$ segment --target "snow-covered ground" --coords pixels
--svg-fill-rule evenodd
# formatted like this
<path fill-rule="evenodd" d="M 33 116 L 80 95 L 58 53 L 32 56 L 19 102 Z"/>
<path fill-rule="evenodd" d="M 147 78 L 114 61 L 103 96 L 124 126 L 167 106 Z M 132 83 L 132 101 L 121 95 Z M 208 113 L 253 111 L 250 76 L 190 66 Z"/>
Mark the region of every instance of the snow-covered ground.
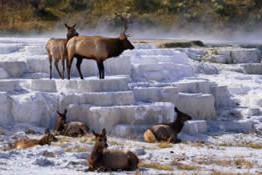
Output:
<path fill-rule="evenodd" d="M 85 161 L 91 150 L 94 143 L 93 135 L 77 138 L 59 137 L 59 142 L 53 143 L 49 146 L 38 146 L 21 150 L 10 150 L 10 146 L 16 139 L 25 137 L 38 138 L 43 134 L 45 128 L 53 129 L 56 119 L 55 111 L 68 109 L 68 120 L 77 120 L 85 122 L 90 128 L 99 131 L 105 127 L 110 135 L 108 141 L 109 149 L 114 148 L 134 151 L 140 159 L 140 169 L 136 173 L 147 174 L 195 174 L 226 173 L 257 174 L 262 173 L 262 88 L 262 72 L 261 55 L 259 49 L 247 49 L 236 47 L 157 49 L 153 44 L 136 43 L 134 50 L 124 52 L 120 57 L 110 59 L 105 62 L 106 80 L 99 80 L 97 68 L 94 61 L 84 60 L 81 68 L 86 80 L 80 80 L 74 65 L 72 71 L 73 77 L 70 81 L 57 79 L 57 74 L 53 66 L 54 79 L 49 80 L 49 65 L 45 49 L 45 43 L 49 38 L 0 38 L 0 156 L 0 174 L 86 174 L 87 165 Z M 174 105 L 192 116 L 193 120 L 187 122 L 178 137 L 184 141 L 179 144 L 153 144 L 145 143 L 142 138 L 143 131 L 152 124 L 174 120 Z M 120 171 L 116 174 L 130 173 Z"/>

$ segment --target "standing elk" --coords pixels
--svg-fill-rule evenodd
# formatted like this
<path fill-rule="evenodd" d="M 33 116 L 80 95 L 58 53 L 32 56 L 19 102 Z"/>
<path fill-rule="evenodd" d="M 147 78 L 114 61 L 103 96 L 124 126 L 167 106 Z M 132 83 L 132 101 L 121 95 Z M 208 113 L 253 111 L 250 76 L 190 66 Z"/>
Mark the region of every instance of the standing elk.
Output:
<path fill-rule="evenodd" d="M 95 137 L 95 144 L 93 148 L 91 153 L 87 159 L 87 163 L 89 166 L 89 170 L 113 171 L 116 170 L 133 170 L 137 169 L 139 160 L 135 154 L 133 152 L 129 151 L 125 152 L 120 150 L 111 149 L 107 149 L 108 146 L 107 141 L 106 131 L 107 130 L 103 129 L 101 134 L 98 134 L 93 131 L 93 133 Z"/>
<path fill-rule="evenodd" d="M 99 72 L 99 77 L 100 79 L 104 79 L 105 75 L 104 74 L 104 66 L 103 62 L 107 59 L 113 57 L 119 56 L 122 52 L 128 49 L 134 49 L 134 47 L 128 39 L 126 34 L 125 33 L 127 29 L 127 19 L 123 17 L 122 16 L 123 23 L 124 21 L 124 26 L 120 35 L 118 38 L 108 38 L 100 36 L 81 36 L 75 37 L 69 40 L 66 46 L 68 55 L 67 62 L 67 75 L 69 80 L 70 78 L 70 72 L 73 59 L 75 56 L 77 59 L 76 67 L 82 80 L 83 76 L 81 70 L 81 64 L 83 59 L 92 59 L 96 61 Z"/>
<path fill-rule="evenodd" d="M 65 26 L 67 29 L 67 39 L 58 39 L 52 38 L 49 40 L 48 41 L 46 45 L 46 49 L 48 54 L 49 60 L 50 75 L 50 79 L 52 79 L 52 58 L 53 56 L 55 60 L 54 64 L 57 71 L 60 77 L 60 78 L 64 79 L 64 63 L 67 56 L 66 49 L 66 45 L 69 39 L 70 39 L 75 36 L 78 36 L 78 34 L 75 29 L 76 24 L 72 26 L 68 26 L 66 23 Z M 59 60 L 61 60 L 62 66 L 62 76 L 59 70 L 58 65 Z"/>
<path fill-rule="evenodd" d="M 45 130 L 45 134 L 41 139 L 37 140 L 39 139 L 22 139 L 15 142 L 14 148 L 25 148 L 32 147 L 37 145 L 41 145 L 42 146 L 47 144 L 50 145 L 52 141 L 57 141 L 57 139 L 54 135 L 50 133 L 49 129 L 47 129 Z"/>
<path fill-rule="evenodd" d="M 180 111 L 175 107 L 174 109 L 177 114 L 177 117 L 175 121 L 170 123 L 162 123 L 154 125 L 147 129 L 146 130 L 144 133 L 144 138 L 146 142 L 151 142 L 149 143 L 156 142 L 160 142 L 162 141 L 174 143 L 180 142 L 181 141 L 177 138 L 177 134 L 181 131 L 183 127 L 185 122 L 192 119 L 190 116 Z"/>
<path fill-rule="evenodd" d="M 66 118 L 67 110 L 65 109 L 64 113 L 59 113 L 61 112 L 57 111 L 58 118 L 55 126 L 54 133 L 56 135 L 62 135 L 66 136 L 75 137 L 86 135 L 88 134 L 88 132 L 89 128 L 84 124 L 86 123 L 80 122 L 66 122 Z"/>

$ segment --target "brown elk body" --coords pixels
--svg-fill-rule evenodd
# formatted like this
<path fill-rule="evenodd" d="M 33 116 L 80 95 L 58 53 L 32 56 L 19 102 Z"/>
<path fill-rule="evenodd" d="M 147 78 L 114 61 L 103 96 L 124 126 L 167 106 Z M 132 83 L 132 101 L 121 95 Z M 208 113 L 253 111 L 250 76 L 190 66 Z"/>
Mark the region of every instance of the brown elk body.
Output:
<path fill-rule="evenodd" d="M 75 36 L 78 36 L 78 34 L 75 29 L 75 26 L 77 25 L 69 26 L 66 23 L 65 25 L 67 29 L 67 39 L 58 39 L 52 38 L 49 40 L 48 41 L 46 45 L 46 49 L 48 54 L 49 59 L 50 77 L 51 80 L 52 76 L 52 60 L 53 56 L 55 60 L 54 64 L 57 71 L 60 77 L 60 78 L 64 79 L 64 70 L 65 68 L 64 63 L 67 56 L 66 47 L 67 41 L 71 38 Z M 62 66 L 62 75 L 60 72 L 58 65 L 59 60 L 61 60 Z"/>
<path fill-rule="evenodd" d="M 57 139 L 54 135 L 50 133 L 49 129 L 47 129 L 45 130 L 45 134 L 41 139 L 37 140 L 39 139 L 22 139 L 15 142 L 14 148 L 25 148 L 32 147 L 37 145 L 41 145 L 42 146 L 47 144 L 50 145 L 52 141 L 57 141 Z"/>
<path fill-rule="evenodd" d="M 162 123 L 154 125 L 147 129 L 146 130 L 144 133 L 144 140 L 151 143 L 154 142 L 163 142 L 161 141 L 175 143 L 180 141 L 177 137 L 177 135 L 182 129 L 184 125 L 184 124 L 187 120 L 191 120 L 192 118 L 186 114 L 180 111 L 175 107 L 175 112 L 177 113 L 177 117 L 175 121 L 170 123 Z"/>
<path fill-rule="evenodd" d="M 67 75 L 69 80 L 70 78 L 70 72 L 73 59 L 75 56 L 77 59 L 76 67 L 82 80 L 83 76 L 81 70 L 81 64 L 83 59 L 92 59 L 96 61 L 99 72 L 99 77 L 100 79 L 104 79 L 104 67 L 103 62 L 107 59 L 113 57 L 119 56 L 124 50 L 130 49 L 134 49 L 134 47 L 128 39 L 125 33 L 127 26 L 126 21 L 122 32 L 118 38 L 108 38 L 100 36 L 83 36 L 75 37 L 69 40 L 66 47 L 67 47 L 68 58 L 67 59 Z"/>
<path fill-rule="evenodd" d="M 66 122 L 66 115 L 67 111 L 66 108 L 64 113 L 61 113 L 57 111 L 58 118 L 55 126 L 54 133 L 56 135 L 63 135 L 67 136 L 74 137 L 82 136 L 88 134 L 88 132 L 89 128 L 84 124 L 86 123 L 80 122 Z"/>
<path fill-rule="evenodd" d="M 113 150 L 106 149 L 108 145 L 107 144 L 106 130 L 104 129 L 103 128 L 102 133 L 103 134 L 98 134 L 93 131 L 93 133 L 95 137 L 96 142 L 90 155 L 87 159 L 87 163 L 89 166 L 89 170 L 101 170 L 105 171 L 124 170 L 133 170 L 137 169 L 139 160 L 135 154 L 133 152 L 129 151 L 125 152 L 120 150 L 116 150 L 112 149 Z"/>

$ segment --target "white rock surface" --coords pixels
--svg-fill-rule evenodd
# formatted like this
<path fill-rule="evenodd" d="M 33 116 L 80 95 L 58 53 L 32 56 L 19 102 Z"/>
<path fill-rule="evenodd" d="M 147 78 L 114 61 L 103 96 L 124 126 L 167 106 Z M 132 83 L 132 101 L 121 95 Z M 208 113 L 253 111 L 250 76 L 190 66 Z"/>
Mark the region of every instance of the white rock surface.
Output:
<path fill-rule="evenodd" d="M 182 132 L 187 134 L 194 135 L 198 133 L 206 133 L 207 131 L 207 125 L 205 120 L 189 120 L 191 121 L 186 121 L 182 130 Z"/>
<path fill-rule="evenodd" d="M 118 76 L 120 77 L 115 76 L 109 77 L 111 76 L 108 76 L 104 78 L 106 79 L 99 79 L 95 77 L 90 77 L 83 80 L 79 79 L 75 79 L 65 80 L 56 80 L 56 85 L 58 93 L 59 92 L 66 92 L 77 93 L 96 92 L 103 92 L 122 91 L 126 91 L 129 89 L 128 86 L 129 78 L 124 76 Z"/>
<path fill-rule="evenodd" d="M 2 92 L 0 92 L 0 112 L 1 110 L 0 115 L 0 125 L 5 126 L 12 125 L 14 122 L 13 118 L 11 114 L 12 100 L 7 94 L 8 93 Z"/>
<path fill-rule="evenodd" d="M 240 121 L 235 121 L 221 122 L 217 122 L 217 125 L 221 130 L 229 132 L 231 131 L 232 132 L 241 132 L 248 133 L 253 131 L 254 129 L 254 122 L 251 120 L 238 120 Z"/>
<path fill-rule="evenodd" d="M 228 107 L 232 106 L 233 103 L 231 99 L 230 98 L 230 94 L 226 86 L 212 86 L 214 87 L 210 87 L 212 95 L 214 96 L 215 100 L 215 107 L 218 108 Z"/>
<path fill-rule="evenodd" d="M 56 84 L 54 80 L 44 79 L 38 79 L 34 80 L 31 80 L 31 84 L 30 85 L 32 90 L 46 92 L 55 92 L 57 91 L 56 86 Z"/>
<path fill-rule="evenodd" d="M 5 92 L 10 92 L 19 91 L 21 90 L 20 81 L 21 80 L 7 79 L 3 79 L 5 80 L 0 80 L 0 91 Z"/>
<path fill-rule="evenodd" d="M 5 69 L 4 68 L 0 68 L 0 79 L 8 78 L 9 76 Z"/>
<path fill-rule="evenodd" d="M 259 50 L 255 48 L 248 48 L 228 47 L 219 47 L 215 48 L 196 48 L 184 49 L 184 50 L 191 59 L 199 61 L 208 61 L 216 63 L 230 64 L 245 63 L 257 63 L 261 61 L 260 56 L 261 54 Z"/>
<path fill-rule="evenodd" d="M 21 48 L 21 45 L 20 44 L 10 43 L 0 43 L 0 54 L 8 54 L 16 51 Z"/>
<path fill-rule="evenodd" d="M 118 92 L 103 92 L 83 93 L 75 93 L 63 94 L 60 99 L 59 105 L 61 110 L 68 107 L 71 104 L 86 104 L 104 106 L 123 105 L 130 105 L 135 103 L 134 93 L 131 91 L 120 91 Z"/>
<path fill-rule="evenodd" d="M 173 86 L 176 87 L 178 92 L 193 93 L 206 93 L 206 94 L 210 93 L 210 82 L 206 81 L 208 80 L 189 79 L 185 79 L 180 81 L 172 83 Z"/>
<path fill-rule="evenodd" d="M 57 119 L 55 115 L 55 112 L 58 108 L 58 96 L 45 93 L 28 93 L 30 94 L 12 95 L 12 97 L 13 101 L 11 111 L 11 113 L 13 117 L 15 123 L 27 123 L 32 124 L 36 126 L 49 127 L 54 127 L 55 121 Z"/>
<path fill-rule="evenodd" d="M 150 102 L 161 102 L 159 101 L 166 102 L 173 102 L 174 104 L 176 93 L 177 95 L 177 88 L 171 86 L 167 86 L 165 87 L 135 87 L 134 90 L 135 97 L 137 101 Z"/>
<path fill-rule="evenodd" d="M 175 102 L 175 105 L 183 112 L 189 115 L 195 119 L 204 120 L 211 120 L 215 119 L 214 97 L 214 96 L 210 94 L 194 93 L 193 94 L 187 93 L 178 93 L 177 98 Z"/>
<path fill-rule="evenodd" d="M 247 64 L 242 64 L 241 67 L 243 67 L 245 73 L 250 74 L 262 74 L 262 64 L 260 63 L 249 63 Z"/>
<path fill-rule="evenodd" d="M 24 73 L 28 71 L 27 65 L 26 62 L 22 61 L 1 61 L 0 63 L 0 67 L 4 68 L 10 76 L 14 77 L 18 77 L 23 75 Z"/>
<path fill-rule="evenodd" d="M 85 122 L 91 128 L 96 130 L 100 130 L 105 127 L 110 133 L 116 125 L 121 123 L 124 124 L 155 124 L 160 122 L 173 121 L 174 119 L 174 107 L 172 103 L 153 103 L 149 105 L 128 105 L 124 106 L 102 107 L 98 107 L 87 105 L 69 105 L 68 112 L 68 120 L 79 120 Z"/>

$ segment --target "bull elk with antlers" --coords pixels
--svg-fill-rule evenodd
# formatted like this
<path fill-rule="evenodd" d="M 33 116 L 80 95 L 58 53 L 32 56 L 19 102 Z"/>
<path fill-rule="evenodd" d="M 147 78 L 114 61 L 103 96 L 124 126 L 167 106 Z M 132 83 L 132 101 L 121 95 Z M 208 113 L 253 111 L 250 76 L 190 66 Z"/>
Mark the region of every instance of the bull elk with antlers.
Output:
<path fill-rule="evenodd" d="M 70 78 L 70 72 L 73 59 L 75 56 L 77 59 L 76 67 L 82 80 L 83 76 L 81 70 L 81 64 L 83 59 L 92 59 L 96 61 L 99 72 L 99 77 L 100 79 L 104 79 L 105 75 L 104 74 L 104 67 L 103 62 L 107 59 L 113 57 L 119 56 L 122 52 L 128 49 L 134 49 L 134 47 L 128 39 L 126 34 L 127 26 L 127 18 L 121 17 L 123 18 L 121 18 L 124 23 L 124 25 L 121 33 L 119 37 L 115 38 L 109 38 L 101 36 L 81 36 L 75 37 L 69 40 L 66 47 L 67 47 L 68 58 L 67 59 L 67 75 L 69 80 Z"/>

